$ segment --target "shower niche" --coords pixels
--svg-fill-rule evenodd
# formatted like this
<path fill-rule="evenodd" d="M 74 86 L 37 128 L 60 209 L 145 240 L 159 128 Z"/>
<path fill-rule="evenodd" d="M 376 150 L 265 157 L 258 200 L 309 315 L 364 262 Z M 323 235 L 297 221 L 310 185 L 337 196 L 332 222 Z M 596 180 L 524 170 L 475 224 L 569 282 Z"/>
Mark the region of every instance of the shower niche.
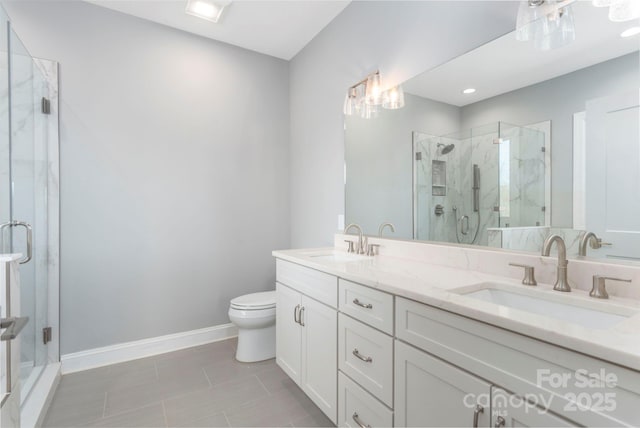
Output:
<path fill-rule="evenodd" d="M 414 131 L 412 135 L 414 156 L 413 181 L 413 225 L 414 239 L 489 246 L 491 229 L 544 226 L 548 221 L 545 205 L 545 172 L 546 134 L 539 126 L 525 127 L 498 122 L 455 133 L 435 136 L 425 132 Z"/>

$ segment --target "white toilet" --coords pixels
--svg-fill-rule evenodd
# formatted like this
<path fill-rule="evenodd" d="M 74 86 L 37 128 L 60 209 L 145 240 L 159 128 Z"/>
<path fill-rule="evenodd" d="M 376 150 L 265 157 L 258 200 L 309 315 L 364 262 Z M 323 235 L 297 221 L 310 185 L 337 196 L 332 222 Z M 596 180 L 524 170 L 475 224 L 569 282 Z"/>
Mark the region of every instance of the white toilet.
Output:
<path fill-rule="evenodd" d="M 238 342 L 236 354 L 236 359 L 241 362 L 252 362 L 270 359 L 275 357 L 275 348 L 276 344 L 275 333 L 276 309 L 276 291 L 270 291 L 243 295 L 231 300 L 228 314 L 231 322 L 238 327 Z"/>

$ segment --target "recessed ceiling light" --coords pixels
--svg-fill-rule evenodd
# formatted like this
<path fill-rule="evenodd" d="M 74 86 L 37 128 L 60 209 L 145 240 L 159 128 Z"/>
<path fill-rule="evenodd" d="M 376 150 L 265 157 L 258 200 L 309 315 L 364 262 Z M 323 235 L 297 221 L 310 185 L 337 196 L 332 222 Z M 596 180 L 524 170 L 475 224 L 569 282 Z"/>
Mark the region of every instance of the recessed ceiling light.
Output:
<path fill-rule="evenodd" d="M 467 88 L 462 91 L 463 94 L 471 94 L 476 92 L 476 89 L 474 88 Z"/>
<path fill-rule="evenodd" d="M 196 0 L 188 0 L 187 5 L 185 9 L 185 13 L 216 23 L 218 22 L 225 7 L 232 2 L 228 0 L 224 1 Z"/>
<path fill-rule="evenodd" d="M 632 27 L 624 31 L 619 35 L 624 38 L 625 38 L 640 34 L 640 26 L 634 26 L 636 27 Z"/>

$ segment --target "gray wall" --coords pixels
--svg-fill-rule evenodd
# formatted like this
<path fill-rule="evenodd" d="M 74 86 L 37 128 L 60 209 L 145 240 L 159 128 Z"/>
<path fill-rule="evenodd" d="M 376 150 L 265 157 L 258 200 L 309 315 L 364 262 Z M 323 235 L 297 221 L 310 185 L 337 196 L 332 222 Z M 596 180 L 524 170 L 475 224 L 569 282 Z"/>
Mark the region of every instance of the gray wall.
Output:
<path fill-rule="evenodd" d="M 494 97 L 462 108 L 462 130 L 500 120 L 515 124 L 529 124 L 548 120 L 552 120 L 552 220 L 553 227 L 572 227 L 573 167 L 573 114 L 585 110 L 585 102 L 591 99 L 638 88 L 640 71 L 639 54 L 634 53 L 571 73 L 534 85 Z"/>
<path fill-rule="evenodd" d="M 381 223 L 389 221 L 395 225 L 396 234 L 385 233 L 396 238 L 413 239 L 413 207 L 412 203 L 413 169 L 412 131 L 427 131 L 435 135 L 439 135 L 458 130 L 460 126 L 460 108 L 447 104 L 405 93 L 405 107 L 397 110 L 382 110 L 377 118 L 368 120 L 355 116 L 347 117 L 345 121 L 346 205 L 346 223 L 356 222 L 362 226 L 366 234 L 375 235 Z"/>
<path fill-rule="evenodd" d="M 237 295 L 274 288 L 274 265 L 270 251 L 289 246 L 288 166 L 289 156 L 288 62 L 188 34 L 81 2 L 11 2 L 6 5 L 15 27 L 34 56 L 59 60 L 61 76 L 61 345 L 63 354 L 97 347 L 227 323 L 228 301 Z"/>
<path fill-rule="evenodd" d="M 291 237 L 293 247 L 307 247 L 331 244 L 338 225 L 337 216 L 344 213 L 344 130 L 342 105 L 347 88 L 378 67 L 389 84 L 401 82 L 514 29 L 518 2 L 456 2 L 454 7 L 451 2 L 441 1 L 415 2 L 381 1 L 358 1 L 352 3 L 338 16 L 291 61 L 290 70 L 291 146 Z"/>

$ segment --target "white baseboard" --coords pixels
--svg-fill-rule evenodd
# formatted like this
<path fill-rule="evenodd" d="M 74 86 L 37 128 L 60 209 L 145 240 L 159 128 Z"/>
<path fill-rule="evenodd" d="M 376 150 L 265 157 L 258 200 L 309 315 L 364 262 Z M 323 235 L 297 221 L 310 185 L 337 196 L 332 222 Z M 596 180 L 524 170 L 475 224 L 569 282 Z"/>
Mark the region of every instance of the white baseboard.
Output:
<path fill-rule="evenodd" d="M 61 356 L 62 374 L 66 374 L 137 359 L 227 339 L 237 336 L 237 327 L 230 323 L 206 328 L 119 344 L 115 345 L 67 354 Z"/>

